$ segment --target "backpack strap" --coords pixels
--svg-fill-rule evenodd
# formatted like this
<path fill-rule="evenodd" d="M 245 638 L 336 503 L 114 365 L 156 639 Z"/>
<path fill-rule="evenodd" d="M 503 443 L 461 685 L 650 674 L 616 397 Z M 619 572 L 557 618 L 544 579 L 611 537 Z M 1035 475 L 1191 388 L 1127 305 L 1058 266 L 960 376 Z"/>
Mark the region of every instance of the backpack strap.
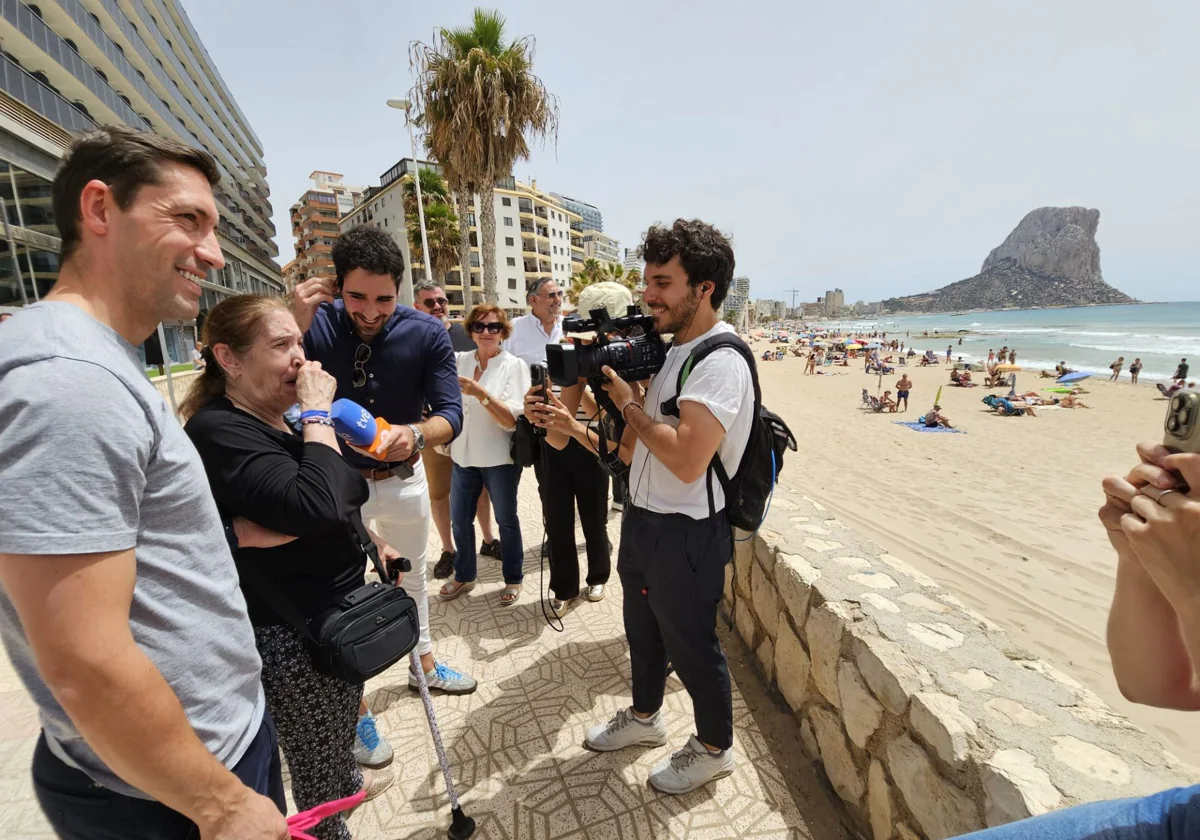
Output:
<path fill-rule="evenodd" d="M 753 416 L 757 418 L 761 405 L 761 392 L 754 353 L 744 341 L 735 333 L 723 332 L 702 341 L 690 354 L 679 371 L 675 396 L 661 404 L 660 409 L 664 415 L 679 417 L 678 398 L 688 377 L 697 364 L 719 349 L 729 347 L 738 351 L 749 367 L 754 394 Z M 732 478 L 727 472 L 715 452 L 706 472 L 706 479 L 710 516 L 715 516 L 715 500 L 712 485 L 712 477 L 715 472 L 728 502 L 730 495 Z"/>

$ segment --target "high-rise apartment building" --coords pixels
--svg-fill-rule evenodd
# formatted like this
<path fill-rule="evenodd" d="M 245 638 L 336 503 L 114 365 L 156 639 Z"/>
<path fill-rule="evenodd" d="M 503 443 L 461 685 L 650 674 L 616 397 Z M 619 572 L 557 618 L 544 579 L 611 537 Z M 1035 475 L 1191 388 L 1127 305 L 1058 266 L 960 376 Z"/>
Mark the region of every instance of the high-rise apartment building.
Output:
<path fill-rule="evenodd" d="M 227 264 L 203 281 L 202 313 L 226 295 L 242 292 L 283 294 L 277 255 L 262 146 L 195 32 L 179 0 L 47 0 L 37 3 L 0 0 L 0 195 L 6 204 L 8 228 L 0 247 L 0 306 L 15 306 L 39 300 L 58 278 L 60 242 L 50 199 L 50 181 L 73 136 L 104 124 L 124 124 L 173 138 L 209 152 L 217 161 L 223 179 L 214 192 L 221 217 L 217 235 Z M 194 322 L 165 324 L 169 354 L 177 362 L 187 361 L 196 328 Z"/>
<path fill-rule="evenodd" d="M 559 205 L 568 211 L 580 216 L 583 224 L 581 229 L 594 231 L 603 232 L 603 221 L 601 211 L 595 206 L 589 203 L 581 201 L 556 193 L 550 193 L 551 197 L 556 200 Z"/>
<path fill-rule="evenodd" d="M 622 259 L 618 241 L 597 230 L 584 228 L 580 237 L 582 241 L 584 250 L 584 257 L 588 259 L 594 259 L 606 264 L 621 265 Z M 588 221 L 584 220 L 585 226 Z"/>
<path fill-rule="evenodd" d="M 840 312 L 845 306 L 845 301 L 844 292 L 839 288 L 831 291 L 827 291 L 824 297 L 827 314 L 834 315 Z"/>
<path fill-rule="evenodd" d="M 623 266 L 626 271 L 635 270 L 644 274 L 644 262 L 640 255 L 640 248 L 624 248 L 624 259 Z"/>
<path fill-rule="evenodd" d="M 290 209 L 290 217 L 295 244 L 294 279 L 298 281 L 313 277 L 333 277 L 332 246 L 340 234 L 339 219 L 350 212 L 362 200 L 365 189 L 342 184 L 342 174 L 317 170 L 309 174 L 314 186 L 306 191 Z"/>
<path fill-rule="evenodd" d="M 750 281 L 748 277 L 734 277 L 722 305 L 722 310 L 727 320 L 737 323 L 741 323 L 741 317 L 750 301 Z"/>
<path fill-rule="evenodd" d="M 493 197 L 496 223 L 495 242 L 498 304 L 513 316 L 527 311 L 526 288 L 535 278 L 550 277 L 564 291 L 585 257 L 582 239 L 582 217 L 537 188 L 536 181 L 526 185 L 510 177 L 497 182 Z M 342 232 L 359 224 L 372 224 L 391 233 L 403 251 L 409 271 L 400 287 L 399 301 L 411 305 L 413 282 L 419 282 L 427 276 L 423 264 L 413 262 L 407 231 L 401 178 L 416 172 L 418 163 L 405 157 L 380 177 L 380 188 L 368 188 L 361 203 L 339 221 Z M 462 267 L 456 266 L 444 277 L 437 278 L 447 293 L 451 318 L 463 317 L 472 305 L 468 290 L 482 298 L 482 255 L 479 247 L 478 194 L 469 201 L 468 223 L 471 241 L 468 283 L 464 288 Z M 421 160 L 419 167 L 440 170 L 439 164 Z"/>

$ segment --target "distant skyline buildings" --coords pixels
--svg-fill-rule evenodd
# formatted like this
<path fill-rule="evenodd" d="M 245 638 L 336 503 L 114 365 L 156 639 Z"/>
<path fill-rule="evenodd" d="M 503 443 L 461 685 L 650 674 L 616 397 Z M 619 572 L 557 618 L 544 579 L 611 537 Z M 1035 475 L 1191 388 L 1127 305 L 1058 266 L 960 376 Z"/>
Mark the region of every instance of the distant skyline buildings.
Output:
<path fill-rule="evenodd" d="M 603 232 L 603 217 L 599 208 L 592 204 L 557 193 L 550 193 L 551 197 L 558 201 L 561 206 L 582 218 L 582 229 Z"/>

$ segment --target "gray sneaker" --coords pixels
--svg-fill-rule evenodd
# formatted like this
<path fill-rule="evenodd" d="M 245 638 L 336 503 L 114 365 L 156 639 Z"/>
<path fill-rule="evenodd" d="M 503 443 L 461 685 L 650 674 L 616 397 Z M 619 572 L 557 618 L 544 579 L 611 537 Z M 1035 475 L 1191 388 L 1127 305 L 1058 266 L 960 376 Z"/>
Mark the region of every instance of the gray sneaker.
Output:
<path fill-rule="evenodd" d="M 651 786 L 664 793 L 678 795 L 691 792 L 715 780 L 730 775 L 734 769 L 733 749 L 726 749 L 719 755 L 712 755 L 694 735 L 689 738 L 687 745 L 654 767 L 648 779 Z"/>
<path fill-rule="evenodd" d="M 589 602 L 599 602 L 604 598 L 605 592 L 605 588 L 603 584 L 586 587 L 586 597 Z"/>
<path fill-rule="evenodd" d="M 369 768 L 378 769 L 388 766 L 393 762 L 393 751 L 385 738 L 378 733 L 375 718 L 369 710 L 366 714 L 359 717 L 357 724 L 353 749 L 355 759 L 358 764 Z"/>
<path fill-rule="evenodd" d="M 455 695 L 461 695 L 473 693 L 477 688 L 477 682 L 474 678 L 456 671 L 443 663 L 436 662 L 434 669 L 425 674 L 427 684 L 430 691 L 439 691 L 446 694 Z M 408 676 L 410 689 L 419 690 L 419 677 L 410 670 Z"/>
<path fill-rule="evenodd" d="M 667 743 L 667 731 L 661 715 L 657 713 L 647 721 L 639 721 L 634 714 L 632 707 L 620 709 L 607 723 L 598 724 L 589 729 L 585 737 L 584 747 L 594 751 L 604 752 L 617 750 L 632 746 L 658 747 Z"/>

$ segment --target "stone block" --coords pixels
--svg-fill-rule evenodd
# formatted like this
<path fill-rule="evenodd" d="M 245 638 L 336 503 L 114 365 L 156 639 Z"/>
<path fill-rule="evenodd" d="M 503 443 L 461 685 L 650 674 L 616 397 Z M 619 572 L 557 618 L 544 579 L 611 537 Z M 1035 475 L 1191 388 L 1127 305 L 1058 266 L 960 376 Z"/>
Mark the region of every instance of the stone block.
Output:
<path fill-rule="evenodd" d="M 893 834 L 893 812 L 889 787 L 884 768 L 880 761 L 872 759 L 868 774 L 868 815 L 874 840 L 890 840 Z"/>
<path fill-rule="evenodd" d="M 771 639 L 775 639 L 780 616 L 781 604 L 772 579 L 760 564 L 756 562 L 753 567 L 751 579 L 752 603 L 760 624 Z"/>
<path fill-rule="evenodd" d="M 873 590 L 885 590 L 894 588 L 898 585 L 894 579 L 885 573 L 867 571 L 849 576 L 847 580 Z"/>
<path fill-rule="evenodd" d="M 949 675 L 955 680 L 966 688 L 973 691 L 978 691 L 985 690 L 991 687 L 996 681 L 985 672 L 977 668 L 973 668 L 962 672 L 953 672 Z"/>
<path fill-rule="evenodd" d="M 900 609 L 894 602 L 887 598 L 874 592 L 868 592 L 861 596 L 862 602 L 867 603 L 879 611 L 894 614 L 900 614 Z"/>
<path fill-rule="evenodd" d="M 868 741 L 879 727 L 883 717 L 883 707 L 872 695 L 855 664 L 850 660 L 842 659 L 839 666 L 838 683 L 843 719 L 847 733 L 854 744 L 865 750 Z"/>
<path fill-rule="evenodd" d="M 856 665 L 871 690 L 889 712 L 896 715 L 903 715 L 907 711 L 910 696 L 922 690 L 922 681 L 918 669 L 898 644 L 882 638 L 873 636 L 862 636 L 855 639 L 854 650 Z"/>
<path fill-rule="evenodd" d="M 1033 728 L 1048 722 L 1046 717 L 1030 710 L 1017 701 L 1007 698 L 994 698 L 987 701 L 984 706 L 990 717 L 1002 723 Z"/>
<path fill-rule="evenodd" d="M 799 556 L 780 552 L 777 556 L 775 575 L 777 589 L 796 627 L 803 628 L 807 620 L 811 596 L 812 587 L 821 576 L 821 572 Z"/>
<path fill-rule="evenodd" d="M 806 717 L 801 724 L 800 730 L 802 746 L 807 756 L 814 761 L 820 759 L 820 754 L 819 745 L 816 739 L 811 722 Z"/>
<path fill-rule="evenodd" d="M 805 626 L 805 634 L 812 661 L 813 679 L 819 690 L 832 705 L 841 708 L 837 682 L 843 635 L 849 620 L 849 613 L 841 603 L 829 601 L 811 610 Z"/>
<path fill-rule="evenodd" d="M 1131 770 L 1128 764 L 1116 755 L 1095 745 L 1087 743 L 1071 736 L 1054 738 L 1052 753 L 1059 762 L 1081 774 L 1110 784 L 1116 787 L 1123 787 L 1129 785 L 1132 777 Z"/>
<path fill-rule="evenodd" d="M 908 624 L 907 629 L 909 634 L 923 644 L 934 649 L 942 652 L 959 647 L 963 644 L 964 634 L 944 623 L 923 623 L 917 622 Z"/>
<path fill-rule="evenodd" d="M 859 557 L 838 557 L 833 560 L 842 569 L 859 571 L 871 569 L 871 563 L 867 559 Z"/>
<path fill-rule="evenodd" d="M 1034 757 L 1021 749 L 1009 749 L 997 752 L 993 757 L 982 764 L 980 774 L 986 796 L 985 817 L 987 825 L 991 827 L 1035 816 L 1058 808 L 1063 798 L 1046 772 L 1036 766 Z"/>
<path fill-rule="evenodd" d="M 933 749 L 940 758 L 954 768 L 961 768 L 968 757 L 970 748 L 979 734 L 974 721 L 963 712 L 957 699 L 941 693 L 918 693 L 912 696 L 910 719 L 913 728 Z"/>
<path fill-rule="evenodd" d="M 811 550 L 818 553 L 822 553 L 833 550 L 843 548 L 842 544 L 836 541 L 824 540 L 810 537 L 804 539 L 803 544 Z"/>
<path fill-rule="evenodd" d="M 757 629 L 751 608 L 747 605 L 746 598 L 738 598 L 735 608 L 735 625 L 744 642 L 752 649 L 756 649 Z"/>
<path fill-rule="evenodd" d="M 759 646 L 756 652 L 760 664 L 762 668 L 768 685 L 773 681 L 775 664 L 774 643 L 770 638 L 766 638 Z"/>
<path fill-rule="evenodd" d="M 792 630 L 788 622 L 784 621 L 780 623 L 778 638 L 775 644 L 775 661 L 774 670 L 775 678 L 781 692 L 792 709 L 797 712 L 801 711 L 809 699 L 809 680 L 811 669 L 810 657 Z"/>
<path fill-rule="evenodd" d="M 820 750 L 821 760 L 826 774 L 835 790 L 842 799 L 853 804 L 858 803 L 864 792 L 864 786 L 854 762 L 852 754 L 839 720 L 834 713 L 823 707 L 814 707 L 808 712 Z"/>
<path fill-rule="evenodd" d="M 975 804 L 966 793 L 940 776 L 925 751 L 906 734 L 893 741 L 887 748 L 888 770 L 903 798 L 924 833 L 932 840 L 944 840 L 974 831 L 983 827 Z"/>
<path fill-rule="evenodd" d="M 946 614 L 952 611 L 951 607 L 930 598 L 918 592 L 914 592 L 905 594 L 899 597 L 899 601 L 907 605 L 939 614 Z"/>
<path fill-rule="evenodd" d="M 757 562 L 763 566 L 764 570 L 773 575 L 776 561 L 775 549 L 759 534 L 753 539 L 754 547 L 754 556 Z"/>

